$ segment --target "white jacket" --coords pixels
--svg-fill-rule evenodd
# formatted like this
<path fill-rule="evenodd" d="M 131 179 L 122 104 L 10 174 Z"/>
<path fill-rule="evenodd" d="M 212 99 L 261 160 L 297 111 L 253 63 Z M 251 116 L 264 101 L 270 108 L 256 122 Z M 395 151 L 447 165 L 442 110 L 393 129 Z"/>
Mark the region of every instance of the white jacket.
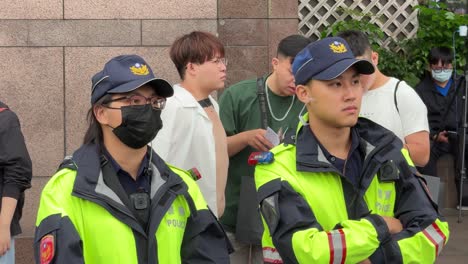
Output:
<path fill-rule="evenodd" d="M 167 100 L 165 108 L 162 111 L 161 117 L 163 122 L 163 127 L 152 142 L 152 146 L 158 155 L 169 164 L 187 170 L 194 167 L 198 169 L 202 177 L 197 182 L 206 200 L 208 205 L 215 215 L 217 215 L 216 192 L 216 161 L 215 146 L 212 123 L 205 111 L 189 91 L 176 84 L 174 87 L 174 95 Z M 216 101 L 210 95 L 209 98 L 218 114 L 219 112 L 219 107 Z"/>

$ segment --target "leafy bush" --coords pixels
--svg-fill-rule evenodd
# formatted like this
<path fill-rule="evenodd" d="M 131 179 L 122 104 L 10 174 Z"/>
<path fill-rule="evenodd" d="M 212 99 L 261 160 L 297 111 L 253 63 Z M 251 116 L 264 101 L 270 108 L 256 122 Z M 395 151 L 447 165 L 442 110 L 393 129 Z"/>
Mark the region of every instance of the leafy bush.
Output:
<path fill-rule="evenodd" d="M 353 10 L 343 8 L 339 10 L 348 15 L 351 19 L 336 22 L 327 30 L 321 33 L 322 37 L 336 34 L 341 31 L 351 29 L 363 31 L 369 36 L 369 40 L 374 50 L 379 53 L 379 68 L 384 74 L 403 79 L 413 86 L 417 84 L 427 66 L 427 57 L 431 48 L 437 46 L 443 46 L 452 47 L 453 38 L 454 34 L 458 29 L 460 25 L 468 25 L 468 16 L 459 15 L 447 10 L 444 4 L 437 4 L 432 2 L 427 5 L 420 5 L 415 7 L 419 10 L 418 16 L 419 26 L 416 37 L 400 41 L 394 41 L 393 39 L 388 48 L 382 47 L 382 43 L 385 38 L 385 33 L 373 22 L 382 19 L 373 14 L 357 12 Z M 468 52 L 465 39 L 455 33 L 456 61 L 456 66 L 458 73 L 462 73 L 465 65 Z"/>
<path fill-rule="evenodd" d="M 407 54 L 412 63 L 411 64 L 415 71 L 420 76 L 423 72 L 427 64 L 427 57 L 431 48 L 437 46 L 443 46 L 452 47 L 455 43 L 456 53 L 456 68 L 461 74 L 466 64 L 466 59 L 468 52 L 467 47 L 465 42 L 465 38 L 459 36 L 457 31 L 461 25 L 468 25 L 468 16 L 460 15 L 454 13 L 446 10 L 446 5 L 430 2 L 428 6 L 417 6 L 419 13 L 418 17 L 419 25 L 418 31 L 416 37 L 403 42 L 401 45 Z"/>

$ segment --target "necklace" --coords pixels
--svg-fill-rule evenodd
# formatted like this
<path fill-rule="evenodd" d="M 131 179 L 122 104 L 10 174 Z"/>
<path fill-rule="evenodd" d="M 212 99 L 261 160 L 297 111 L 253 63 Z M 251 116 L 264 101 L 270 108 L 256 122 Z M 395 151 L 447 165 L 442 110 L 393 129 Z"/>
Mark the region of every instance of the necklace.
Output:
<path fill-rule="evenodd" d="M 279 118 L 275 116 L 271 108 L 271 106 L 268 94 L 268 90 L 269 90 L 267 85 L 265 85 L 265 92 L 268 106 L 270 113 L 273 118 L 274 119 L 279 122 L 284 120 L 288 115 L 290 111 L 291 110 L 294 103 L 295 98 L 295 94 L 293 95 L 291 103 L 288 109 L 284 115 L 283 117 Z"/>

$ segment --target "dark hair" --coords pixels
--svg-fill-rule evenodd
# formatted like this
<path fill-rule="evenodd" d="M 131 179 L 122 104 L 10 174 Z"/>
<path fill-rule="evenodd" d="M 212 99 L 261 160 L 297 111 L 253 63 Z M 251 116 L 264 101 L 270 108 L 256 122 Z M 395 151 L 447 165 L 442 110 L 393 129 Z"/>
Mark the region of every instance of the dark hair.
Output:
<path fill-rule="evenodd" d="M 97 144 L 101 145 L 103 141 L 103 136 L 102 129 L 94 114 L 94 107 L 100 105 L 101 105 L 105 102 L 111 99 L 111 95 L 110 94 L 106 94 L 94 103 L 88 111 L 87 116 L 88 125 L 89 125 L 84 137 L 83 142 L 83 144 Z"/>
<path fill-rule="evenodd" d="M 430 51 L 428 55 L 428 60 L 429 64 L 437 64 L 440 60 L 442 63 L 442 65 L 451 64 L 453 60 L 453 56 L 451 48 L 445 47 L 435 47 L 430 50 Z"/>
<path fill-rule="evenodd" d="M 339 32 L 336 36 L 342 38 L 347 42 L 353 53 L 355 57 L 358 56 L 364 56 L 364 55 L 372 50 L 368 37 L 364 32 L 356 30 L 344 30 L 346 31 Z"/>
<path fill-rule="evenodd" d="M 198 31 L 194 31 L 177 39 L 170 47 L 170 57 L 176 67 L 181 79 L 185 79 L 184 78 L 187 63 L 197 63 L 201 64 L 213 58 L 217 55 L 224 57 L 225 53 L 224 46 L 218 38 L 211 33 Z"/>
<path fill-rule="evenodd" d="M 296 35 L 291 35 L 285 38 L 284 38 L 279 42 L 277 50 L 277 56 L 282 55 L 282 56 L 294 58 L 297 54 L 298 53 L 310 43 L 312 43 L 310 39 L 301 35 L 295 34 Z"/>

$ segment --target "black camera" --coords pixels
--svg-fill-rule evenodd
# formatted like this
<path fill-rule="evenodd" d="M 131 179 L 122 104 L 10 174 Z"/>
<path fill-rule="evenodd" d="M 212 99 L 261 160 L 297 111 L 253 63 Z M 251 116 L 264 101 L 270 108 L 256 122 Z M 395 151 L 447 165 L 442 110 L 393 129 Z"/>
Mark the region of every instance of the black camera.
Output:
<path fill-rule="evenodd" d="M 145 192 L 138 192 L 134 193 L 129 196 L 132 203 L 134 207 L 134 209 L 139 210 L 143 210 L 148 208 L 150 203 L 149 194 Z"/>

